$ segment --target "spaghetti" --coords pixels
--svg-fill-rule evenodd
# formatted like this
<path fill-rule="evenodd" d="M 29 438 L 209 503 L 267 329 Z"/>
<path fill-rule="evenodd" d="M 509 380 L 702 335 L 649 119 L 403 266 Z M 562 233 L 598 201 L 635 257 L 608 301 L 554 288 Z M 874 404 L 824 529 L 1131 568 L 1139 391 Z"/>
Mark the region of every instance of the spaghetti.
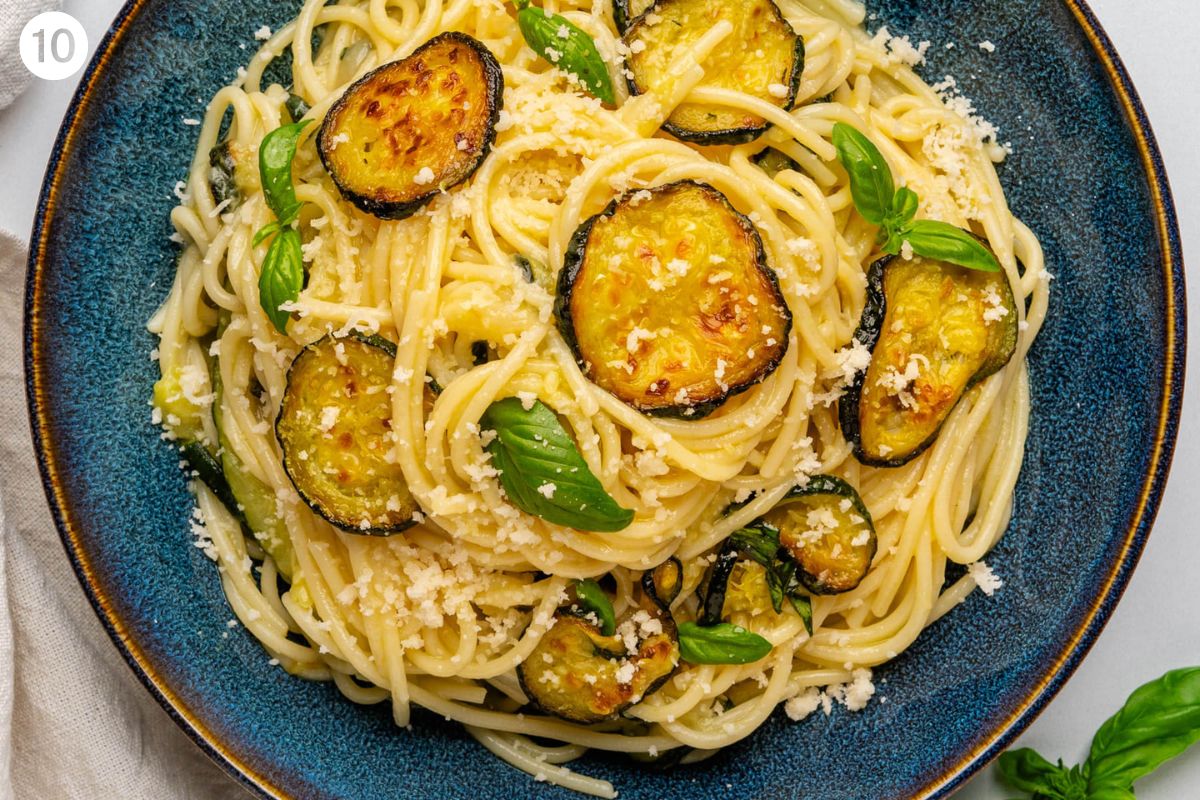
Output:
<path fill-rule="evenodd" d="M 977 587 L 995 585 L 982 562 L 1007 525 L 1027 432 L 1030 402 L 1025 356 L 1046 314 L 1049 281 L 1036 237 L 1009 210 L 994 168 L 1004 150 L 914 73 L 912 48 L 864 32 L 864 9 L 852 0 L 778 0 L 778 9 L 805 44 L 806 60 L 793 111 L 732 88 L 703 83 L 706 59 L 734 44 L 733 26 L 719 22 L 675 57 L 669 81 L 632 98 L 617 79 L 615 109 L 588 95 L 525 45 L 511 9 L 496 0 L 306 0 L 294 20 L 269 36 L 235 83 L 220 90 L 208 105 L 182 201 L 170 216 L 183 246 L 173 287 L 148 327 L 160 337 L 156 417 L 178 439 L 195 438 L 231 452 L 243 478 L 263 487 L 276 527 L 248 538 L 232 511 L 197 480 L 197 530 L 236 617 L 284 669 L 303 678 L 332 681 L 354 703 L 390 702 L 397 726 L 408 726 L 413 704 L 460 722 L 491 752 L 541 779 L 597 796 L 614 797 L 614 787 L 561 766 L 591 749 L 696 759 L 748 736 L 781 704 L 797 719 L 833 698 L 858 709 L 872 696 L 868 670 L 893 658 Z M 696 181 L 718 190 L 756 228 L 793 320 L 786 351 L 770 376 L 701 418 L 647 416 L 590 381 L 554 322 L 554 282 L 526 282 L 515 256 L 558 272 L 579 226 L 618 196 L 679 181 Z M 531 712 L 517 671 L 548 631 L 574 580 L 604 576 L 618 618 L 636 608 L 640 576 L 675 555 L 682 564 L 682 589 L 670 607 L 678 622 L 700 616 L 700 589 L 723 543 L 816 474 L 835 475 L 856 488 L 872 519 L 879 546 L 870 571 L 851 592 L 811 596 L 812 634 L 794 610 L 738 609 L 732 620 L 771 642 L 771 654 L 750 664 L 681 664 L 664 684 L 611 721 L 589 726 Z M 921 197 L 920 215 L 974 230 L 989 242 L 1013 290 L 1020 325 L 1015 355 L 1006 366 L 964 395 L 929 449 L 900 468 L 863 467 L 838 425 L 837 401 L 862 366 L 852 340 L 867 298 L 866 272 L 877 251 L 875 229 L 857 214 L 830 136 L 839 121 L 864 132 L 881 149 L 898 180 Z M 313 125 L 301 138 L 294 166 L 307 285 L 294 304 L 286 337 L 277 331 L 261 308 L 258 281 L 265 248 L 254 236 L 274 219 L 254 178 L 238 175 L 240 199 L 220 201 L 212 180 L 213 148 L 252 162 L 265 135 L 288 122 L 289 88 L 263 82 L 268 64 L 290 50 L 292 93 L 311 107 L 304 116 L 319 121 L 356 79 L 452 29 L 481 41 L 503 67 L 504 95 L 493 148 L 476 173 L 404 220 L 380 220 L 343 199 L 317 155 Z M 420 509 L 415 527 L 389 537 L 356 535 L 333 526 L 303 503 L 286 471 L 273 426 L 286 392 L 289 367 L 305 344 L 353 331 L 380 335 L 396 346 L 390 394 L 396 463 Z M 548 523 L 507 503 L 479 425 L 491 404 L 508 397 L 535 398 L 558 414 L 588 467 L 635 520 L 621 531 L 596 533 Z M 684 100 L 763 118 L 771 128 L 748 144 L 690 146 L 657 131 Z M 606 4 L 550 1 L 545 5 L 588 33 L 617 77 L 627 55 Z M 770 147 L 797 166 L 770 176 L 754 158 Z M 491 359 L 479 364 L 472 344 L 488 342 Z M 948 568 L 969 564 L 966 575 L 947 584 Z M 433 398 L 426 374 L 443 390 Z"/>

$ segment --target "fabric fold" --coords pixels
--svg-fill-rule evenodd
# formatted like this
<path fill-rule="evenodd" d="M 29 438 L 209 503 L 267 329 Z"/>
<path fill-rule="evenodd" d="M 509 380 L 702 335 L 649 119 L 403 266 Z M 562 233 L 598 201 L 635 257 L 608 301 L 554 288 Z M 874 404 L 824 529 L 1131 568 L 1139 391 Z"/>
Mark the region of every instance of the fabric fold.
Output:
<path fill-rule="evenodd" d="M 0 562 L 0 768 L 0 800 L 93 800 L 100 798 L 135 800 L 244 800 L 249 794 L 204 756 L 143 688 L 110 641 L 77 580 L 49 512 L 34 457 L 25 404 L 22 328 L 26 250 L 21 240 L 0 231 L 0 421 Z"/>

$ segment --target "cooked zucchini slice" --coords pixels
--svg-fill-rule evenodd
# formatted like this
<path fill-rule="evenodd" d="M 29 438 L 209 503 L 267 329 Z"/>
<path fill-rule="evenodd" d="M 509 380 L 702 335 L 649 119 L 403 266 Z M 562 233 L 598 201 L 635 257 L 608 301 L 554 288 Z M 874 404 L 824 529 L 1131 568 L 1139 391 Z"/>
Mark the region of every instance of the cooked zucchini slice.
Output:
<path fill-rule="evenodd" d="M 327 336 L 301 350 L 289 369 L 286 389 L 275 428 L 283 453 L 283 466 L 304 502 L 331 523 L 347 532 L 382 535 L 399 532 L 413 525 L 418 506 L 406 484 L 400 467 L 386 458 L 394 444 L 391 432 L 391 384 L 395 355 L 394 346 L 379 337 Z"/>
<path fill-rule="evenodd" d="M 752 162 L 759 167 L 773 180 L 779 173 L 790 170 L 802 173 L 802 169 L 796 161 L 786 154 L 773 148 L 766 148 L 752 158 Z"/>
<path fill-rule="evenodd" d="M 841 426 L 859 461 L 870 466 L 895 467 L 911 461 L 935 441 L 942 425 L 968 390 L 1006 365 L 1016 350 L 1018 323 L 1016 301 L 1005 273 L 973 270 L 927 258 L 887 256 L 874 263 L 868 274 L 868 297 L 855 338 L 873 352 L 871 364 L 842 397 L 839 410 Z"/>
<path fill-rule="evenodd" d="M 653 5 L 653 0 L 613 0 L 612 6 L 614 22 L 619 32 L 624 33 L 633 21 Z"/>
<path fill-rule="evenodd" d="M 690 47 L 717 22 L 728 19 L 734 26 L 734 33 L 705 61 L 705 77 L 699 86 L 734 89 L 789 111 L 794 105 L 804 66 L 804 43 L 771 0 L 660 0 L 630 24 L 622 39 L 630 49 L 627 78 L 631 94 L 642 94 L 669 80 L 670 72 L 680 52 Z M 680 140 L 702 144 L 735 144 L 751 141 L 766 131 L 770 124 L 760 116 L 729 108 L 684 102 L 674 110 L 662 128 Z"/>
<path fill-rule="evenodd" d="M 288 98 L 285 102 L 285 108 L 288 112 L 293 122 L 298 122 L 311 111 L 311 107 L 302 97 L 290 92 Z"/>
<path fill-rule="evenodd" d="M 517 253 L 514 257 L 514 263 L 522 273 L 527 282 L 538 286 L 551 294 L 555 292 L 556 277 L 548 265 L 540 261 L 535 261 Z"/>
<path fill-rule="evenodd" d="M 645 572 L 642 577 L 641 584 L 643 593 L 664 612 L 669 612 L 670 606 L 678 596 L 683 584 L 683 571 L 682 564 L 678 558 L 672 557 L 654 569 Z"/>
<path fill-rule="evenodd" d="M 238 205 L 244 197 L 257 191 L 261 187 L 257 162 L 253 153 L 234 143 L 227 140 L 211 148 L 209 155 L 210 168 L 209 180 L 215 202 L 219 204 L 228 201 L 230 207 Z"/>
<path fill-rule="evenodd" d="M 617 718 L 621 712 L 657 690 L 673 674 L 679 663 L 678 632 L 667 607 L 682 585 L 682 567 L 674 558 L 658 568 L 644 573 L 637 608 L 623 616 L 613 636 L 604 636 L 598 626 L 588 619 L 561 608 L 554 624 L 518 669 L 518 676 L 527 695 L 543 710 L 561 718 L 582 723 L 594 723 Z"/>
<path fill-rule="evenodd" d="M 761 518 L 760 522 L 778 531 L 780 546 L 797 565 L 796 576 L 800 583 L 814 594 L 825 595 L 844 593 L 857 587 L 869 571 L 877 549 L 877 540 L 871 515 L 855 489 L 842 479 L 831 476 L 814 476 L 806 485 L 793 488 L 778 505 Z"/>
<path fill-rule="evenodd" d="M 379 67 L 352 85 L 328 112 L 318 136 L 318 151 L 325 166 L 344 197 L 364 211 L 382 219 L 400 219 L 410 216 L 439 193 L 469 178 L 487 156 L 495 137 L 495 127 L 502 104 L 503 76 L 497 60 L 485 46 L 466 34 L 448 31 L 430 40 L 405 59 Z"/>
<path fill-rule="evenodd" d="M 739 614 L 745 619 L 756 617 L 773 609 L 768 580 L 768 569 L 754 560 L 741 559 L 735 561 L 726 578 L 719 619 L 728 620 Z"/>
<path fill-rule="evenodd" d="M 214 406 L 214 418 L 218 429 L 222 470 L 233 501 L 232 505 L 222 497 L 228 509 L 242 520 L 245 526 L 272 559 L 281 575 L 291 582 L 295 567 L 295 554 L 285 519 L 280 516 L 274 491 L 251 473 L 236 454 L 223 431 L 219 400 Z"/>
<path fill-rule="evenodd" d="M 792 319 L 773 271 L 768 267 L 760 235 L 748 219 L 736 211 L 722 194 L 706 184 L 682 181 L 626 195 L 581 225 L 570 242 L 557 287 L 556 314 L 560 331 L 574 350 L 578 363 L 591 380 L 637 410 L 656 415 L 701 416 L 714 410 L 732 396 L 763 380 L 777 367 L 786 350 Z"/>

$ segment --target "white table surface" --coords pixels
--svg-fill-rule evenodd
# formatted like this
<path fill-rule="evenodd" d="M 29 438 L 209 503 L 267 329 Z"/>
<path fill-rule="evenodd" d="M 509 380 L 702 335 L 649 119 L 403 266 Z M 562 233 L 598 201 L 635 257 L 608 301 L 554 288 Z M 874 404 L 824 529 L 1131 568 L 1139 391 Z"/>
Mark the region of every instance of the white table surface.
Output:
<path fill-rule="evenodd" d="M 1188 394 L 1193 400 L 1185 409 L 1172 475 L 1150 543 L 1125 596 L 1091 654 L 1049 708 L 1020 739 L 1017 745 L 1034 747 L 1051 759 L 1061 757 L 1069 763 L 1084 757 L 1093 733 L 1135 687 L 1169 669 L 1200 664 L 1200 585 L 1195 575 L 1200 562 L 1200 534 L 1195 527 L 1192 482 L 1200 478 L 1200 431 L 1197 427 L 1196 380 L 1200 380 L 1199 344 L 1189 360 Z M 1140 92 L 1161 145 L 1173 186 L 1186 253 L 1200 253 L 1200 188 L 1200 54 L 1194 40 L 1200 25 L 1200 4 L 1193 0 L 1157 0 L 1151 4 L 1130 0 L 1091 0 L 1091 5 L 1116 44 Z M 0 173 L 4 188 L 0 204 L 0 227 L 28 236 L 32 222 L 36 199 L 54 137 L 77 79 L 52 83 L 40 82 L 0 116 Z M 1138 787 L 1140 800 L 1176 800 L 1200 796 L 1200 748 L 1143 781 Z M 65 0 L 63 8 L 83 22 L 93 50 L 121 4 L 121 0 Z M 1015 794 L 999 787 L 989 769 L 955 796 L 960 800 L 1001 800 Z M 1200 292 L 1198 288 L 1189 305 L 1193 320 L 1200 320 Z"/>

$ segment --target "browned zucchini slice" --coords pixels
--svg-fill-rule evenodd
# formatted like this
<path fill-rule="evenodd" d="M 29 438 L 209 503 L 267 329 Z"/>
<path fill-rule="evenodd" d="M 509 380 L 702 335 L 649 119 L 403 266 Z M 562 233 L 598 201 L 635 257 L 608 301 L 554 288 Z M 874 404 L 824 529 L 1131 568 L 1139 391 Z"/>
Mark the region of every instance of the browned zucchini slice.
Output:
<path fill-rule="evenodd" d="M 804 587 L 815 594 L 826 595 L 844 593 L 857 587 L 869 571 L 877 549 L 877 540 L 871 515 L 855 489 L 842 479 L 831 476 L 814 476 L 805 486 L 793 488 L 777 506 L 761 518 L 761 522 L 779 532 L 779 544 L 797 565 L 796 577 Z"/>
<path fill-rule="evenodd" d="M 328 112 L 318 136 L 318 150 L 323 163 L 344 197 L 362 210 L 383 219 L 401 219 L 411 215 L 440 192 L 469 178 L 486 157 L 495 138 L 495 127 L 502 104 L 503 76 L 497 60 L 484 45 L 464 33 L 448 32 L 431 39 L 406 58 L 377 68 L 350 87 Z"/>
<path fill-rule="evenodd" d="M 698 416 L 711 412 L 732 396 L 763 380 L 777 367 L 786 349 L 792 318 L 772 270 L 768 267 L 760 236 L 752 224 L 712 187 L 692 181 L 682 181 L 626 195 L 581 225 L 570 242 L 558 284 L 556 311 L 560 331 L 573 349 L 580 366 L 593 382 L 633 407 L 653 415 Z"/>
<path fill-rule="evenodd" d="M 860 463 L 889 468 L 907 463 L 932 444 L 948 416 L 968 390 L 1006 365 L 1016 350 L 1018 327 L 1017 302 L 1004 272 L 984 272 L 920 257 L 888 256 L 876 262 L 868 273 L 868 298 L 856 336 L 873 354 L 871 364 L 840 401 L 840 424 Z"/>
<path fill-rule="evenodd" d="M 704 63 L 705 77 L 699 86 L 734 89 L 789 111 L 794 106 L 804 66 L 804 43 L 771 0 L 658 0 L 649 10 L 632 22 L 622 38 L 630 50 L 627 62 L 631 77 L 627 76 L 631 94 L 642 94 L 665 82 L 680 52 L 691 46 L 717 22 L 728 19 L 734 26 L 734 31 Z M 683 102 L 672 113 L 662 129 L 679 139 L 700 144 L 735 144 L 751 141 L 766 131 L 770 124 L 763 117 L 728 108 Z"/>
<path fill-rule="evenodd" d="M 399 532 L 413 525 L 418 506 L 408 487 L 398 464 L 388 462 L 387 455 L 392 448 L 390 387 L 395 359 L 395 348 L 382 338 L 352 335 L 344 337 L 327 336 L 304 348 L 290 366 L 286 390 L 275 428 L 283 453 L 283 466 L 302 499 L 317 513 L 337 527 L 352 533 L 383 535 Z"/>
<path fill-rule="evenodd" d="M 527 695 L 543 710 L 561 718 L 582 723 L 595 723 L 616 718 L 623 711 L 658 689 L 677 668 L 680 656 L 677 628 L 667 606 L 682 585 L 682 570 L 678 560 L 672 559 L 657 569 L 644 574 L 639 593 L 638 608 L 622 617 L 613 636 L 604 636 L 599 627 L 587 618 L 574 615 L 567 609 L 560 609 L 554 624 L 518 669 L 518 676 Z"/>

